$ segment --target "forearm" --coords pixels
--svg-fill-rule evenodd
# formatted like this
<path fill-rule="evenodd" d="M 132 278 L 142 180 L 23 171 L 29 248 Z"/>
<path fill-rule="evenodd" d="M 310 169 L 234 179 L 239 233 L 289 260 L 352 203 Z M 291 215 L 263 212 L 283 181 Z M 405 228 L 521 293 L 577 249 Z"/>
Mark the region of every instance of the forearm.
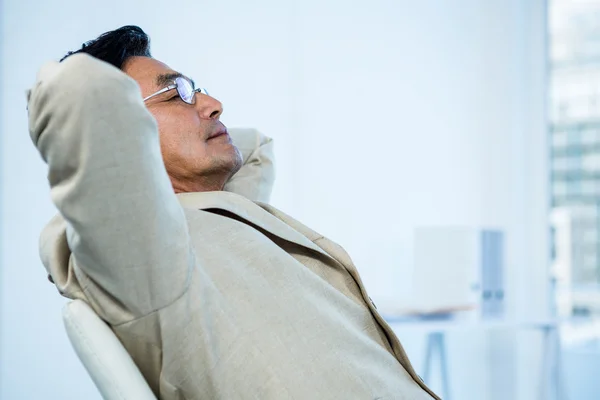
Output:
<path fill-rule="evenodd" d="M 137 83 L 115 68 L 86 55 L 75 55 L 60 64 L 47 65 L 40 73 L 39 79 L 29 98 L 29 120 L 31 137 L 49 168 L 48 176 L 52 199 L 67 222 L 69 245 L 79 267 L 96 282 L 130 309 L 135 314 L 142 314 L 163 306 L 177 296 L 184 287 L 187 273 L 172 268 L 191 269 L 191 251 L 185 217 L 173 191 L 162 161 L 156 123 L 144 106 Z M 151 296 L 151 292 L 164 294 L 162 298 Z M 155 290 L 167 284 L 168 290 Z"/>

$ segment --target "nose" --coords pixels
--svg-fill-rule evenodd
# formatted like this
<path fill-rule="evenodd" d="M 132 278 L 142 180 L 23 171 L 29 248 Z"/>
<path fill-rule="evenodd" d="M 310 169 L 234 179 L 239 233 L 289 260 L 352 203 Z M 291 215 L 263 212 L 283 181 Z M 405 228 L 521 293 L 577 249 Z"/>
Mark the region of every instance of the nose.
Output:
<path fill-rule="evenodd" d="M 218 120 L 223 111 L 223 107 L 221 102 L 214 98 L 208 95 L 196 92 L 195 95 L 195 105 L 201 118 L 204 119 Z"/>

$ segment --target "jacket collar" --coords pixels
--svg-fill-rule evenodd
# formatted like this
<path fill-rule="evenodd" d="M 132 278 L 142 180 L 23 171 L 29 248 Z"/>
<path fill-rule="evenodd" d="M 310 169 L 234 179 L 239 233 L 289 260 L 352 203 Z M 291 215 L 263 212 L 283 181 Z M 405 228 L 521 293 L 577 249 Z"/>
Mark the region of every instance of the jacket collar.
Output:
<path fill-rule="evenodd" d="M 322 237 L 301 224 L 270 206 L 254 202 L 244 197 L 234 193 L 223 191 L 214 191 L 212 192 L 206 192 L 184 193 L 177 194 L 178 199 L 184 208 L 204 210 L 211 209 L 218 209 L 227 211 L 283 239 L 308 248 L 318 252 L 326 256 L 331 257 L 328 253 L 314 243 L 313 240 Z M 276 211 L 296 223 L 290 224 L 283 221 L 274 211 Z M 298 231 L 299 227 L 303 231 Z"/>

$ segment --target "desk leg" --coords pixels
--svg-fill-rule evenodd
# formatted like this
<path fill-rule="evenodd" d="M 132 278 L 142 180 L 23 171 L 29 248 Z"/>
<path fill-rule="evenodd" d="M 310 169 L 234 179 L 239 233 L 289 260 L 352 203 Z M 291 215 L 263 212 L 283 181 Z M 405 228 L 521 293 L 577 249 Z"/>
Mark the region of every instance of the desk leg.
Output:
<path fill-rule="evenodd" d="M 438 353 L 442 387 L 443 395 L 444 400 L 451 400 L 450 395 L 448 378 L 447 363 L 445 340 L 445 334 L 441 332 L 434 332 L 428 334 L 423 376 L 423 380 L 428 386 L 430 382 L 431 363 L 434 356 L 434 352 Z"/>
<path fill-rule="evenodd" d="M 540 391 L 540 400 L 547 400 L 551 399 L 558 400 L 567 400 L 562 373 L 562 350 L 558 326 L 546 326 L 542 328 L 543 334 L 543 345 L 542 368 Z"/>

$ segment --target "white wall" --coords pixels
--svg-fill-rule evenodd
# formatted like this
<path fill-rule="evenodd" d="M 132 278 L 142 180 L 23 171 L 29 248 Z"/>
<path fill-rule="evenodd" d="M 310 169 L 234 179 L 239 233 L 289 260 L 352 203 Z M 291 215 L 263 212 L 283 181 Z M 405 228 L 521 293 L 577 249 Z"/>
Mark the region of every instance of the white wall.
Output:
<path fill-rule="evenodd" d="M 509 235 L 508 276 L 510 312 L 533 316 L 546 307 L 546 264 L 545 29 L 545 0 L 391 0 L 355 1 L 279 0 L 163 3 L 159 1 L 43 2 L 32 0 L 4 0 L 1 10 L 0 80 L 4 85 L 0 102 L 1 197 L 0 362 L 0 399 L 99 398 L 71 349 L 60 322 L 61 297 L 47 281 L 37 255 L 37 235 L 54 212 L 48 194 L 44 168 L 27 135 L 24 91 L 34 80 L 36 70 L 43 61 L 56 58 L 102 32 L 127 24 L 138 24 L 152 36 L 154 55 L 190 75 L 223 101 L 225 124 L 255 126 L 277 139 L 278 177 L 273 204 L 344 245 L 355 260 L 375 301 L 406 300 L 412 259 L 411 228 L 426 224 L 494 225 L 505 229 Z M 535 379 L 535 360 L 511 334 L 488 338 L 473 334 L 466 338 L 450 338 L 451 373 L 455 399 L 499 398 L 533 398 L 529 378 Z M 403 339 L 419 365 L 421 338 L 407 335 Z M 494 377 L 491 360 L 508 372 L 501 383 Z"/>

